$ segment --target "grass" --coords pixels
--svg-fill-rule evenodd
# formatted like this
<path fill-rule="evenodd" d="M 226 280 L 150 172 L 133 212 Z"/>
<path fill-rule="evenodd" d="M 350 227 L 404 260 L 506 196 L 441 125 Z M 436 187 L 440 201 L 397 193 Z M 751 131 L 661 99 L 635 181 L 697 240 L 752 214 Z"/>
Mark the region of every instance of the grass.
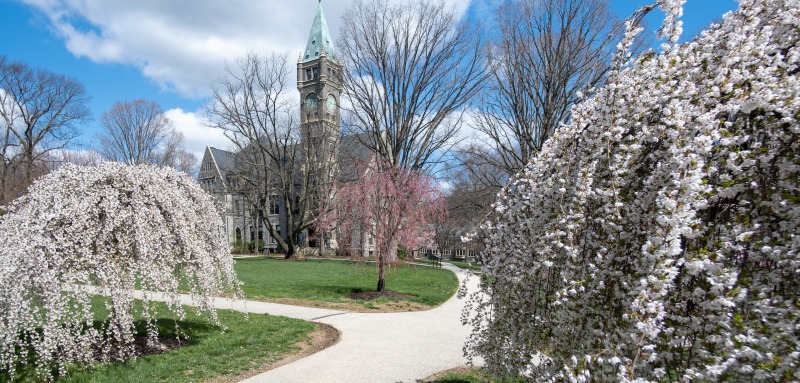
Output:
<path fill-rule="evenodd" d="M 451 264 L 462 269 L 472 270 L 477 271 L 482 271 L 482 266 L 474 263 L 462 261 L 457 261 L 443 260 L 442 262 L 450 263 Z M 433 262 L 428 260 L 415 260 L 412 262 L 428 264 L 433 264 Z"/>
<path fill-rule="evenodd" d="M 242 313 L 225 310 L 218 311 L 221 323 L 226 326 L 226 330 L 210 324 L 206 319 L 193 314 L 194 308 L 187 308 L 187 319 L 178 322 L 181 331 L 189 337 L 182 341 L 182 346 L 165 353 L 142 356 L 132 360 L 99 364 L 92 367 L 74 364 L 69 366 L 68 375 L 57 379 L 58 383 L 68 382 L 72 383 L 101 382 L 117 383 L 128 382 L 191 382 L 206 381 L 225 375 L 238 375 L 266 364 L 271 364 L 296 351 L 298 343 L 308 341 L 310 333 L 316 329 L 315 325 L 305 321 L 267 315 L 250 314 L 248 321 Z M 175 322 L 172 317 L 165 315 L 158 320 L 159 334 L 175 337 Z M 95 316 L 99 321 L 105 315 L 101 297 L 93 301 Z M 33 382 L 38 381 L 31 371 L 22 371 L 21 382 Z M 157 309 L 164 314 L 168 312 L 165 305 L 158 303 Z M 144 322 L 137 322 L 137 328 L 144 335 Z"/>
<path fill-rule="evenodd" d="M 479 368 L 471 368 L 463 367 L 441 372 L 425 380 L 425 382 L 440 383 L 497 383 L 498 381 L 489 376 Z"/>
<path fill-rule="evenodd" d="M 265 300 L 292 299 L 301 301 L 331 303 L 356 303 L 368 308 L 375 303 L 380 303 L 382 298 L 369 302 L 357 302 L 348 298 L 349 293 L 375 290 L 377 286 L 377 272 L 374 264 L 332 260 L 287 261 L 264 258 L 245 258 L 236 260 L 236 270 L 238 277 L 244 282 L 243 291 L 247 299 Z M 398 293 L 410 295 L 409 301 L 429 307 L 441 304 L 454 294 L 458 286 L 458 280 L 452 272 L 446 270 L 405 265 L 388 269 L 386 276 L 386 289 Z"/>
<path fill-rule="evenodd" d="M 88 366 L 75 364 L 69 366 L 68 375 L 58 379 L 57 383 L 112 382 L 203 382 L 230 375 L 238 375 L 277 361 L 297 351 L 297 344 L 308 341 L 316 326 L 308 322 L 275 316 L 250 314 L 247 321 L 244 314 L 226 310 L 218 310 L 220 321 L 227 329 L 212 325 L 203 317 L 195 316 L 193 308 L 187 308 L 187 319 L 177 322 L 183 334 L 188 336 L 181 346 L 166 353 L 141 356 L 133 360 Z M 384 310 L 381 299 L 358 303 L 348 298 L 349 293 L 375 290 L 377 283 L 377 273 L 374 264 L 327 260 L 287 261 L 264 258 L 247 258 L 236 260 L 236 273 L 244 283 L 243 290 L 248 299 L 295 299 L 303 302 L 342 303 L 361 305 L 365 309 Z M 386 289 L 411 296 L 407 301 L 426 307 L 439 305 L 451 297 L 458 287 L 458 280 L 452 272 L 434 268 L 403 265 L 389 268 L 386 278 Z M 158 320 L 159 332 L 162 336 L 175 336 L 175 322 L 164 304 L 158 303 L 157 311 L 165 314 Z M 93 301 L 93 311 L 98 322 L 106 317 L 102 296 Z M 31 370 L 19 371 L 21 383 L 38 381 Z M 138 329 L 144 335 L 144 322 L 138 322 Z M 0 381 L 5 381 L 1 372 Z"/>
<path fill-rule="evenodd" d="M 440 372 L 424 380 L 424 382 L 431 383 L 520 383 L 525 381 L 522 377 L 518 378 L 495 378 L 480 368 L 470 367 L 460 367 Z"/>
<path fill-rule="evenodd" d="M 471 270 L 480 271 L 482 270 L 482 266 L 474 263 L 472 263 L 461 261 L 446 261 L 462 269 L 467 269 Z"/>

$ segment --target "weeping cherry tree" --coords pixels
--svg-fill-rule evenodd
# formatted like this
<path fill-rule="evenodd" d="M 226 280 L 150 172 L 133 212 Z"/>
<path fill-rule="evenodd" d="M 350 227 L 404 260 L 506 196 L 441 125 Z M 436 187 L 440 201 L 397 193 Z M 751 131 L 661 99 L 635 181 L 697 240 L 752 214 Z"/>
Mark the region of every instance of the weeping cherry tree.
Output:
<path fill-rule="evenodd" d="M 570 123 L 557 130 L 536 158 L 504 188 L 495 206 L 495 217 L 484 225 L 488 235 L 481 292 L 472 299 L 474 332 L 466 350 L 471 356 L 481 356 L 492 373 L 540 382 L 595 382 L 800 381 L 800 300 L 800 197 L 800 79 L 800 3 L 786 0 L 742 0 L 739 9 L 689 43 L 678 44 L 683 0 L 663 0 L 658 3 L 665 12 L 662 53 L 650 52 L 628 61 L 627 49 L 640 28 L 630 23 L 606 86 L 573 109 Z"/>
<path fill-rule="evenodd" d="M 67 165 L 35 182 L 27 195 L 14 201 L 0 220 L 0 354 L 0 367 L 13 381 L 18 364 L 31 362 L 40 379 L 48 379 L 64 373 L 67 362 L 93 362 L 100 354 L 99 360 L 126 359 L 133 355 L 135 317 L 145 320 L 149 344 L 157 343 L 156 311 L 151 292 L 134 299 L 134 289 L 162 293 L 167 299 L 167 307 L 180 320 L 186 315 L 178 294 L 179 288 L 190 293 L 198 311 L 207 314 L 211 322 L 220 324 L 210 296 L 226 291 L 240 292 L 219 211 L 212 198 L 189 176 L 170 169 L 148 165 L 128 166 L 116 163 L 106 163 L 93 167 Z M 92 297 L 96 294 L 103 295 L 108 315 L 99 327 L 93 326 Z"/>

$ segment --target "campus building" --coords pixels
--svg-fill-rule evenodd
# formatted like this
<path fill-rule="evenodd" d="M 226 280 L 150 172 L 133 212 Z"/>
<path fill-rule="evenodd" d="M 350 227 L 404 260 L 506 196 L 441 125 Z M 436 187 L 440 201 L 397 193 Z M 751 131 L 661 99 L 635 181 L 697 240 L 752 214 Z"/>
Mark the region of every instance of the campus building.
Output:
<path fill-rule="evenodd" d="M 342 91 L 342 66 L 337 56 L 320 2 L 317 10 L 306 45 L 297 62 L 297 87 L 300 93 L 300 131 L 302 139 L 307 141 L 290 150 L 302 150 L 303 168 L 306 173 L 315 169 L 333 169 L 337 170 L 313 175 L 323 182 L 331 181 L 328 177 L 353 177 L 357 163 L 369 161 L 372 157 L 372 153 L 365 144 L 366 136 L 342 136 L 340 132 L 340 103 Z M 239 164 L 236 160 L 237 153 L 207 146 L 202 160 L 198 180 L 203 188 L 216 196 L 225 208 L 224 222 L 229 243 L 252 243 L 250 251 L 280 251 L 275 239 L 270 235 L 266 225 L 271 222 L 283 238 L 287 240 L 289 211 L 283 202 L 284 198 L 277 194 L 269 196 L 266 214 L 252 208 L 236 183 Z M 338 247 L 335 235 L 318 236 L 306 231 L 297 239 L 300 244 L 312 247 L 321 247 L 334 250 Z M 369 255 L 371 249 L 363 248 L 364 255 Z M 252 248 L 253 245 L 259 247 L 262 240 L 264 248 Z M 325 163 L 329 166 L 314 166 Z M 370 243 L 368 238 L 363 243 Z"/>

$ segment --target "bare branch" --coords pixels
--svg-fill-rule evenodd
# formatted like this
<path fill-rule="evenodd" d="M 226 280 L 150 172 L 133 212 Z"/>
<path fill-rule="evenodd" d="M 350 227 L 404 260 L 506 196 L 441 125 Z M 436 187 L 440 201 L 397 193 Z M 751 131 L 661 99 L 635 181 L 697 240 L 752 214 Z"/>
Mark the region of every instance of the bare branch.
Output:
<path fill-rule="evenodd" d="M 415 1 L 398 4 L 381 1 L 370 2 L 356 1 L 346 13 L 343 19 L 341 52 L 346 66 L 344 86 L 345 93 L 350 102 L 350 123 L 347 127 L 352 133 L 367 133 L 370 138 L 365 144 L 393 167 L 409 167 L 417 170 L 426 168 L 437 161 L 452 146 L 455 135 L 461 125 L 463 110 L 477 92 L 486 74 L 482 53 L 483 40 L 472 27 L 458 23 L 453 11 L 440 2 Z"/>
<path fill-rule="evenodd" d="M 9 61 L 5 57 L 0 56 L 0 140 L 0 156 L 2 160 L 0 172 L 0 203 L 4 203 L 20 194 L 40 172 L 41 164 L 37 163 L 51 151 L 66 147 L 79 133 L 75 126 L 90 119 L 90 112 L 86 105 L 89 98 L 82 84 L 74 79 L 42 69 L 31 68 L 26 63 Z"/>
<path fill-rule="evenodd" d="M 328 184 L 324 177 L 316 177 L 329 172 L 323 167 L 333 164 L 332 160 L 308 162 L 305 157 L 311 151 L 304 146 L 311 142 L 310 137 L 303 138 L 294 102 L 287 97 L 291 68 L 285 55 L 261 56 L 251 53 L 237 61 L 236 67 L 228 67 L 226 76 L 218 80 L 214 88 L 213 101 L 205 107 L 210 118 L 209 126 L 222 130 L 235 149 L 235 169 L 226 181 L 230 192 L 245 200 L 254 215 L 253 221 L 263 225 L 288 257 L 292 256 L 299 241 L 297 236 L 314 224 L 321 204 L 325 203 Z M 270 219 L 270 204 L 278 197 L 285 208 L 285 213 L 274 221 Z M 280 233 L 277 227 L 282 221 L 286 232 Z"/>
<path fill-rule="evenodd" d="M 605 0 L 523 0 L 505 4 L 498 9 L 499 32 L 491 48 L 492 78 L 482 95 L 480 109 L 475 127 L 488 138 L 488 145 L 475 145 L 468 149 L 471 163 L 494 167 L 502 176 L 492 186 L 499 188 L 514 174 L 529 162 L 559 125 L 569 121 L 571 106 L 598 86 L 603 84 L 620 33 L 615 27 L 616 23 Z"/>

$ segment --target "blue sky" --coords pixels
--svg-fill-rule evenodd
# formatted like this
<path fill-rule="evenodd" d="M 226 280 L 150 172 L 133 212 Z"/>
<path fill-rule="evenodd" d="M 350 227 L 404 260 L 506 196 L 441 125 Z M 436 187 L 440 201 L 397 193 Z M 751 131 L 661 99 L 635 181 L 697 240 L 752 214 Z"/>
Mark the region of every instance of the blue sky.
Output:
<path fill-rule="evenodd" d="M 83 83 L 92 98 L 90 106 L 96 120 L 87 124 L 77 144 L 89 147 L 99 126 L 99 116 L 117 101 L 128 101 L 138 98 L 158 101 L 185 137 L 187 149 L 200 156 L 206 145 L 227 148 L 226 140 L 220 133 L 202 126 L 202 105 L 206 102 L 213 81 L 223 73 L 224 65 L 249 52 L 290 52 L 290 58 L 303 50 L 318 0 L 232 0 L 223 2 L 210 0 L 0 0 L 0 55 L 74 77 Z M 683 40 L 690 39 L 711 23 L 739 5 L 734 0 L 688 0 L 685 6 Z M 503 0 L 447 0 L 462 14 L 491 25 L 492 10 Z M 342 14 L 351 0 L 324 0 L 323 5 L 335 46 Z M 650 1 L 634 0 L 611 0 L 612 10 L 622 19 Z M 655 11 L 646 19 L 650 27 L 655 28 L 660 24 L 661 12 Z"/>

